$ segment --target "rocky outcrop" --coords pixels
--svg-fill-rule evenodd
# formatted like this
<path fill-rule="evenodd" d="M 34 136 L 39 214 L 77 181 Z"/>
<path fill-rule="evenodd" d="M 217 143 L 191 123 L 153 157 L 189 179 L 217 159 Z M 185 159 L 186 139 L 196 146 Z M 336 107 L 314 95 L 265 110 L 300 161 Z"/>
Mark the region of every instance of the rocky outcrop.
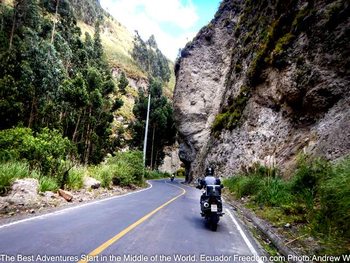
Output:
<path fill-rule="evenodd" d="M 145 78 L 132 75 L 128 75 L 126 76 L 129 82 L 129 86 L 133 88 L 137 91 L 142 90 L 144 91 L 147 90 L 148 86 L 148 80 Z M 122 69 L 115 67 L 114 67 L 112 71 L 112 73 L 113 77 L 117 80 L 119 80 L 120 77 L 122 72 L 123 72 Z"/>
<path fill-rule="evenodd" d="M 224 0 L 211 23 L 200 31 L 191 43 L 187 44 L 175 66 L 177 80 L 174 95 L 175 116 L 180 140 L 180 159 L 185 163 L 188 175 L 200 176 L 208 164 L 214 165 L 220 176 L 231 176 L 235 171 L 249 168 L 254 162 L 269 163 L 286 170 L 294 163 L 296 155 L 301 151 L 307 151 L 333 160 L 348 154 L 350 150 L 350 87 L 350 33 L 349 2 L 345 0 L 331 1 L 261 1 L 232 1 Z"/>
<path fill-rule="evenodd" d="M 172 147 L 166 147 L 164 150 L 165 156 L 162 165 L 160 165 L 158 169 L 162 172 L 166 172 L 172 174 L 176 172 L 181 166 L 180 167 L 181 162 L 179 158 L 179 152 L 178 145 L 176 145 Z"/>

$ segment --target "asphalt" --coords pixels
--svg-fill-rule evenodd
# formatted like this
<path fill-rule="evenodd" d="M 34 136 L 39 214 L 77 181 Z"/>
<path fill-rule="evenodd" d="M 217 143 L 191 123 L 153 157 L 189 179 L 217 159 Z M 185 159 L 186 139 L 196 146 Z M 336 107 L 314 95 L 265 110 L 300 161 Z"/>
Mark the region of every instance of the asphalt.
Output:
<path fill-rule="evenodd" d="M 224 208 L 226 213 L 220 221 L 216 232 L 211 231 L 206 225 L 200 214 L 199 199 L 202 191 L 183 185 L 178 181 L 158 180 L 149 182 L 153 185 L 148 189 L 128 195 L 116 197 L 42 216 L 0 226 L 0 262 L 149 262 L 257 262 L 256 254 L 260 254 L 259 248 L 244 227 L 239 224 L 228 207 Z"/>

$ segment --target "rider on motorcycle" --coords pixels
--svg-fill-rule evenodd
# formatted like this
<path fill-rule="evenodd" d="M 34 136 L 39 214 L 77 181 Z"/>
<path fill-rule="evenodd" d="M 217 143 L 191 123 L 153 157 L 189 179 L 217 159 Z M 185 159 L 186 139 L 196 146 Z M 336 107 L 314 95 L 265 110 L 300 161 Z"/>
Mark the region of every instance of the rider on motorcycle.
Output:
<path fill-rule="evenodd" d="M 219 178 L 214 177 L 214 169 L 213 167 L 209 167 L 207 168 L 206 169 L 206 175 L 204 179 L 200 180 L 199 185 L 200 189 L 204 188 L 208 185 L 221 185 L 221 182 Z"/>
<path fill-rule="evenodd" d="M 207 167 L 206 170 L 206 175 L 204 179 L 202 179 L 199 181 L 199 185 L 196 187 L 199 189 L 205 189 L 207 185 L 217 185 L 221 186 L 221 180 L 218 178 L 214 177 L 214 168 L 212 167 Z M 207 196 L 206 192 L 204 192 L 201 197 L 201 203 L 203 199 L 207 197 Z M 221 190 L 220 193 L 221 195 Z"/>

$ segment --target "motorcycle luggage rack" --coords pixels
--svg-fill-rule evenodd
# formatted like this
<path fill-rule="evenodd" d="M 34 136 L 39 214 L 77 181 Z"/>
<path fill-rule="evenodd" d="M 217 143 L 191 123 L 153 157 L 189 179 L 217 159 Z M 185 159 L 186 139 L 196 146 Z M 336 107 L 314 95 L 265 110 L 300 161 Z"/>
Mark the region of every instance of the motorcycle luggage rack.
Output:
<path fill-rule="evenodd" d="M 219 185 L 207 185 L 206 188 L 206 195 L 209 196 L 221 196 L 221 186 Z"/>

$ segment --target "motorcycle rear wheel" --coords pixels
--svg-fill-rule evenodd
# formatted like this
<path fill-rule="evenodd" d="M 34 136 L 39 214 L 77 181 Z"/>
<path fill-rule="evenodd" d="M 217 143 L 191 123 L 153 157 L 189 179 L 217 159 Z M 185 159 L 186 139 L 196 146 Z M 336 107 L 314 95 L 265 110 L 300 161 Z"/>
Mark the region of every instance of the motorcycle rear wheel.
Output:
<path fill-rule="evenodd" d="M 212 231 L 216 231 L 217 229 L 218 224 L 219 220 L 219 216 L 216 214 L 212 214 L 209 219 L 209 222 L 210 228 Z"/>

